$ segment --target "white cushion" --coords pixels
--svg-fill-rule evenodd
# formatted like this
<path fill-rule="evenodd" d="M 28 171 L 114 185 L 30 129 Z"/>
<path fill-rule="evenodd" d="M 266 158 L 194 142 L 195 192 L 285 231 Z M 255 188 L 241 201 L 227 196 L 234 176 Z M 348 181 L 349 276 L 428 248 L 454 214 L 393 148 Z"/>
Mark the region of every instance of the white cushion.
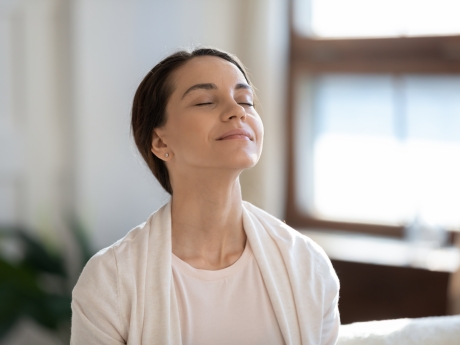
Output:
<path fill-rule="evenodd" d="M 337 345 L 386 345 L 393 344 L 416 345 L 460 345 L 460 315 L 454 316 L 432 317 L 412 319 L 399 319 L 378 321 L 362 322 L 341 326 Z"/>

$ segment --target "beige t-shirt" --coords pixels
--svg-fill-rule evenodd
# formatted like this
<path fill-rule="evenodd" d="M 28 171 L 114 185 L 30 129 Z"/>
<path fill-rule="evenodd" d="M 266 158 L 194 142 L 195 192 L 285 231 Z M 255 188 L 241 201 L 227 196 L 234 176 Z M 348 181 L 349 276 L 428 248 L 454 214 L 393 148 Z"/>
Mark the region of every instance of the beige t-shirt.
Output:
<path fill-rule="evenodd" d="M 180 324 L 183 345 L 233 345 L 237 344 L 242 345 L 280 345 L 285 344 L 271 303 L 257 263 L 253 255 L 248 241 L 242 255 L 232 266 L 216 271 L 196 269 L 172 254 L 173 279 L 179 308 Z"/>

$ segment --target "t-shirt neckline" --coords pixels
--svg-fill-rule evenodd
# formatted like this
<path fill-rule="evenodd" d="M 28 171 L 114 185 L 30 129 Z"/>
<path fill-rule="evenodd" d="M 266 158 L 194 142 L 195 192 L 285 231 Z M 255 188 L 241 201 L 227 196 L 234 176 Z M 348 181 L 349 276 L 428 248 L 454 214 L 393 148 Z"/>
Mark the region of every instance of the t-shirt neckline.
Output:
<path fill-rule="evenodd" d="M 193 267 L 172 253 L 172 264 L 173 268 L 177 268 L 181 272 L 199 279 L 204 280 L 217 280 L 226 278 L 233 275 L 242 270 L 253 254 L 247 239 L 245 247 L 241 256 L 230 266 L 222 269 L 216 270 L 212 270 L 198 269 Z"/>

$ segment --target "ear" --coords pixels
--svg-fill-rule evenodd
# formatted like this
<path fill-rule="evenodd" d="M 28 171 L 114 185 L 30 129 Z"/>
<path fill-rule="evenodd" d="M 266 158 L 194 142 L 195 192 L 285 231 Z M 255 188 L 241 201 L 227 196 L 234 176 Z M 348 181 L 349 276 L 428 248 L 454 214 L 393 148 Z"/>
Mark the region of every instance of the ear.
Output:
<path fill-rule="evenodd" d="M 155 155 L 160 159 L 164 161 L 168 161 L 171 157 L 171 153 L 170 149 L 166 143 L 164 139 L 164 134 L 162 129 L 160 128 L 155 128 L 152 137 L 151 152 Z"/>

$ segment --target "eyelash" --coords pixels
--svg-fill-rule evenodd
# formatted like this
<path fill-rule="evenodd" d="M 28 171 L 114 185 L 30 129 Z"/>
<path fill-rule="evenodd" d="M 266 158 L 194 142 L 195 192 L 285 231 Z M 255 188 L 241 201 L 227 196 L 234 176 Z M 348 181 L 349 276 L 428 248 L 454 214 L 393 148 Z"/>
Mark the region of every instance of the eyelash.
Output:
<path fill-rule="evenodd" d="M 212 102 L 208 102 L 206 103 L 199 103 L 195 105 L 197 106 L 203 106 L 213 104 Z M 246 106 L 253 107 L 254 105 L 255 104 L 248 103 L 238 103 L 242 105 L 248 105 Z"/>

